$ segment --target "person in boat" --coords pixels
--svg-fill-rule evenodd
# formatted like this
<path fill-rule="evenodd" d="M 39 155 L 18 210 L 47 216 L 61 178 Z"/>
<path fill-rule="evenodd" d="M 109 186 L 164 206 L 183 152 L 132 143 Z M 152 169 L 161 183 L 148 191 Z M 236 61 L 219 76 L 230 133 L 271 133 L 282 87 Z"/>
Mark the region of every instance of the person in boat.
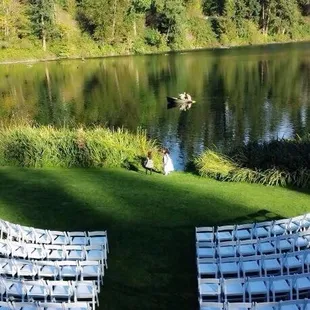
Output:
<path fill-rule="evenodd" d="M 192 98 L 190 94 L 186 93 L 185 98 L 187 101 L 192 101 Z"/>
<path fill-rule="evenodd" d="M 179 94 L 178 98 L 179 96 L 179 99 L 184 100 L 186 100 L 186 92 Z"/>

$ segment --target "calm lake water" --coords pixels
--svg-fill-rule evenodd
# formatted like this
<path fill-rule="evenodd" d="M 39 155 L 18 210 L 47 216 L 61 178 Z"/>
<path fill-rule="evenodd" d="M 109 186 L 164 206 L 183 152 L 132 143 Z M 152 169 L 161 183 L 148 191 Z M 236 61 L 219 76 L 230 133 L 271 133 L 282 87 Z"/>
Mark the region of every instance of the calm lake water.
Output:
<path fill-rule="evenodd" d="M 139 126 L 146 129 L 150 137 L 155 138 L 162 144 L 170 149 L 177 169 L 182 169 L 189 158 L 210 146 L 216 145 L 221 148 L 228 148 L 245 142 L 257 140 L 267 140 L 278 137 L 292 137 L 297 134 L 302 135 L 310 131 L 310 43 L 293 44 L 188 52 L 147 56 L 122 57 L 77 61 L 66 61 L 46 63 L 4 65 L 0 66 L 0 120 L 4 122 L 26 119 L 42 124 L 50 124 L 64 126 L 101 124 L 112 127 L 122 126 L 133 131 Z M 173 96 L 184 91 L 189 92 L 197 102 L 187 111 L 182 111 L 178 108 L 167 109 L 166 96 Z"/>

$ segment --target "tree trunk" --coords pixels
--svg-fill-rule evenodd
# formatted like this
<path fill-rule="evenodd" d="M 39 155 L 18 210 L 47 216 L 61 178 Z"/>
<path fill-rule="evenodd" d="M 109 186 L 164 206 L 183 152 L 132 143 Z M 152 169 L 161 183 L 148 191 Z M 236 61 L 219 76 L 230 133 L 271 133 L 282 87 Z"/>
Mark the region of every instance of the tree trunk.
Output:
<path fill-rule="evenodd" d="M 43 15 L 41 15 L 41 19 L 42 35 L 42 46 L 44 51 L 46 51 L 46 33 L 45 28 L 44 19 Z"/>
<path fill-rule="evenodd" d="M 137 35 L 137 29 L 136 20 L 134 19 L 133 23 L 133 27 L 134 37 L 138 36 Z"/>
<path fill-rule="evenodd" d="M 117 0 L 114 0 L 113 16 L 112 31 L 112 41 L 114 41 L 115 35 L 116 20 L 117 4 Z"/>

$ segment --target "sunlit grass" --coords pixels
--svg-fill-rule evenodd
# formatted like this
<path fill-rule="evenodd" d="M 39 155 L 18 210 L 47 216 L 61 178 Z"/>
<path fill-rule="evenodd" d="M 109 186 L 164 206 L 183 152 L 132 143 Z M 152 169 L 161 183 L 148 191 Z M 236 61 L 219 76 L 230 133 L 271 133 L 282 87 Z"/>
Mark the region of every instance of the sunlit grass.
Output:
<path fill-rule="evenodd" d="M 123 169 L 70 169 L 54 168 L 36 169 L 14 168 L 0 168 L 0 217 L 13 222 L 38 227 L 61 230 L 88 230 L 107 229 L 110 242 L 109 268 L 106 274 L 104 287 L 100 296 L 100 310 L 136 309 L 159 309 L 180 310 L 197 309 L 197 285 L 196 276 L 194 226 L 215 225 L 256 221 L 286 217 L 309 212 L 309 194 L 276 187 L 267 187 L 255 184 L 227 183 L 183 173 L 174 173 L 168 176 L 154 173 L 152 176 L 139 172 L 128 171 Z"/>

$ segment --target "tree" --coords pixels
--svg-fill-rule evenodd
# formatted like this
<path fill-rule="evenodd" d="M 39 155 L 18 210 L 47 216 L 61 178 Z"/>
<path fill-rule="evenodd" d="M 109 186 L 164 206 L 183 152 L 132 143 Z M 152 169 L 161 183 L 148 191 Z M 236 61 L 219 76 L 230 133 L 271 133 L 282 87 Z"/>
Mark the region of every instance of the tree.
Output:
<path fill-rule="evenodd" d="M 33 32 L 42 40 L 42 47 L 45 52 L 47 47 L 46 45 L 48 38 L 50 38 L 55 30 L 55 5 L 54 0 L 30 0 L 30 17 L 32 21 Z"/>
<path fill-rule="evenodd" d="M 17 0 L 2 0 L 0 3 L 0 27 L 3 39 L 6 40 L 15 36 L 21 36 L 23 30 L 27 25 L 27 20 L 24 14 L 24 6 Z"/>

